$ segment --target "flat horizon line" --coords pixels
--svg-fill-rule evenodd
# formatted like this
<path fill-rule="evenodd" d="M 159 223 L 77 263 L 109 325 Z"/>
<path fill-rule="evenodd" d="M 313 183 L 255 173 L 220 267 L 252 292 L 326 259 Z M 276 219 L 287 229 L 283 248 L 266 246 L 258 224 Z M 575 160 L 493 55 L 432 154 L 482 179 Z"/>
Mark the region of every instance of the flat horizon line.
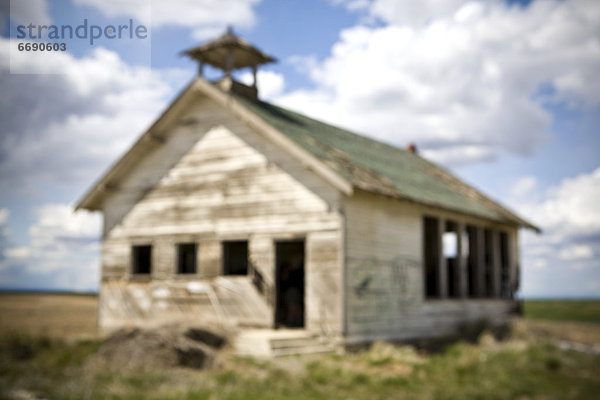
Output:
<path fill-rule="evenodd" d="M 55 288 L 12 288 L 8 287 L 2 288 L 0 286 L 0 294 L 53 294 L 76 295 L 98 295 L 99 291 L 97 290 L 74 290 Z M 536 300 L 541 301 L 564 300 L 574 301 L 579 300 L 591 300 L 600 301 L 600 295 L 591 295 L 587 296 L 562 294 L 554 296 L 548 295 L 542 295 L 520 296 L 515 297 L 515 300 Z M 477 301 L 482 299 L 473 299 Z"/>

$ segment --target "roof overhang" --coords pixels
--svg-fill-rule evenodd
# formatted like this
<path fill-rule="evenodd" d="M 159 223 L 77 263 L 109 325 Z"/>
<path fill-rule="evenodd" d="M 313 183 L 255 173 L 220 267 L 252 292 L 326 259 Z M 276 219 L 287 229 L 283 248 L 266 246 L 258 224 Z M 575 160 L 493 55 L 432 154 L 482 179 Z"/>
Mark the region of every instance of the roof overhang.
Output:
<path fill-rule="evenodd" d="M 189 57 L 223 70 L 238 69 L 248 67 L 255 67 L 262 64 L 276 62 L 275 58 L 267 54 L 234 34 L 230 30 L 217 39 L 182 52 Z"/>

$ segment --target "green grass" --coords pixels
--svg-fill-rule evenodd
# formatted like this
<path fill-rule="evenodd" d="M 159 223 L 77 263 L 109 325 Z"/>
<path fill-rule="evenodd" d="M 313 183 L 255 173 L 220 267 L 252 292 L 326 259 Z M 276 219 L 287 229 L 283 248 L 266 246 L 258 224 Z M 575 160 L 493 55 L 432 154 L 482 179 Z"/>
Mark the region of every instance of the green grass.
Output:
<path fill-rule="evenodd" d="M 525 300 L 523 303 L 524 318 L 544 320 L 569 321 L 595 323 L 600 323 L 600 300 Z"/>
<path fill-rule="evenodd" d="M 399 398 L 422 399 L 512 399 L 516 398 L 573 399 L 595 399 L 600 391 L 600 357 L 559 349 L 549 342 L 531 341 L 513 341 L 480 345 L 458 343 L 435 355 L 422 354 L 409 347 L 398 347 L 380 342 L 363 353 L 342 355 L 338 354 L 309 357 L 293 357 L 277 360 L 259 360 L 227 356 L 218 368 L 206 371 L 186 369 L 158 369 L 154 372 L 112 371 L 90 367 L 87 361 L 101 343 L 96 341 L 64 342 L 44 338 L 12 336 L 0 341 L 0 387 L 9 390 L 18 388 L 41 394 L 53 399 L 231 399 L 283 399 L 382 399 Z"/>

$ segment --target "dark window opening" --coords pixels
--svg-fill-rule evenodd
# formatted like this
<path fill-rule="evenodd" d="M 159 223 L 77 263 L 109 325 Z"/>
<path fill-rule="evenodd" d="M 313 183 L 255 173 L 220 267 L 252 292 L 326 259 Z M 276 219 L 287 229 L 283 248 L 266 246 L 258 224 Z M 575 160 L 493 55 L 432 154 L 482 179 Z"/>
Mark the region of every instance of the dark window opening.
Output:
<path fill-rule="evenodd" d="M 512 294 L 511 292 L 510 279 L 510 259 L 508 238 L 508 234 L 505 232 L 500 232 L 499 236 L 500 244 L 500 257 L 501 279 L 501 297 L 507 299 L 511 298 Z"/>
<path fill-rule="evenodd" d="M 484 284 L 483 293 L 485 297 L 494 297 L 494 289 L 493 258 L 493 254 L 492 231 L 489 229 L 485 229 L 484 232 Z"/>
<path fill-rule="evenodd" d="M 150 274 L 151 270 L 151 257 L 152 249 L 151 245 L 140 245 L 132 247 L 132 274 Z"/>
<path fill-rule="evenodd" d="M 195 274 L 197 269 L 196 262 L 197 247 L 196 243 L 182 243 L 177 245 L 177 274 Z"/>
<path fill-rule="evenodd" d="M 478 266 L 478 252 L 480 252 L 480 245 L 476 227 L 471 225 L 467 225 L 466 229 L 469 247 L 468 245 L 467 270 L 468 297 L 476 297 L 479 295 L 478 269 L 483 266 Z"/>
<path fill-rule="evenodd" d="M 459 288 L 459 281 L 458 248 L 457 224 L 452 221 L 447 221 L 445 225 L 445 231 L 443 235 L 443 255 L 446 260 L 447 274 L 447 293 L 448 297 L 459 297 L 460 293 Z"/>
<path fill-rule="evenodd" d="M 446 220 L 424 216 L 423 221 L 423 283 L 425 298 L 458 298 L 462 297 L 475 298 L 502 298 L 509 299 L 513 298 L 514 285 L 511 279 L 511 250 L 510 233 L 488 229 L 472 225 L 466 225 L 450 220 Z"/>
<path fill-rule="evenodd" d="M 248 241 L 227 241 L 223 243 L 223 275 L 248 275 Z"/>
<path fill-rule="evenodd" d="M 440 259 L 439 255 L 441 250 L 439 244 L 440 244 L 439 237 L 440 236 L 438 219 L 431 217 L 425 217 L 423 221 L 423 233 L 424 253 L 423 255 L 425 271 L 425 294 L 427 298 L 435 298 L 440 297 L 439 284 L 439 277 Z"/>

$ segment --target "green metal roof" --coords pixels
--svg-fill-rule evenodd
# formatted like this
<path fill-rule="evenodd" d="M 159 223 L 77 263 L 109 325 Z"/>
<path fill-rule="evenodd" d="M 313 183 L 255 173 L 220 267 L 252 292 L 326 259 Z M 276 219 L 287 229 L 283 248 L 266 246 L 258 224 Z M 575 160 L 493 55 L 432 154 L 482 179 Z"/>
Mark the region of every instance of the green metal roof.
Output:
<path fill-rule="evenodd" d="M 249 110 L 300 146 L 315 156 L 350 182 L 357 188 L 367 191 L 403 199 L 496 221 L 528 227 L 535 230 L 539 229 L 490 199 L 457 178 L 446 170 L 413 153 L 351 132 L 265 102 L 249 100 L 239 96 L 235 96 L 237 100 L 246 106 Z"/>

